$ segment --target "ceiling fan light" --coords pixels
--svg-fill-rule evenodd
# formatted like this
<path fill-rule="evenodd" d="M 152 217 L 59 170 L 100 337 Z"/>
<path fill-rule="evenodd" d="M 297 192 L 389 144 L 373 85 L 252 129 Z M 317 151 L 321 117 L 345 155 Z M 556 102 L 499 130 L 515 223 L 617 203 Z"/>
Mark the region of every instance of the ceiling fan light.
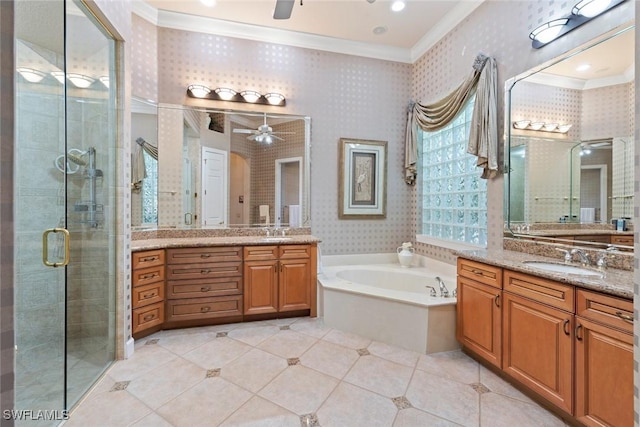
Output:
<path fill-rule="evenodd" d="M 264 135 L 263 141 L 267 144 L 269 144 L 273 143 L 273 139 L 271 135 L 267 134 L 268 135 Z"/>
<path fill-rule="evenodd" d="M 588 18 L 592 18 L 600 14 L 608 9 L 612 1 L 613 0 L 582 0 L 575 5 L 572 10 L 572 14 L 577 15 L 583 16 Z"/>
<path fill-rule="evenodd" d="M 283 102 L 285 98 L 282 94 L 276 93 L 267 93 L 265 96 L 269 104 L 274 105 L 278 105 Z"/>
<path fill-rule="evenodd" d="M 199 98 L 205 98 L 211 91 L 209 88 L 203 85 L 190 85 L 189 84 L 188 89 L 194 97 Z"/>
<path fill-rule="evenodd" d="M 80 88 L 88 88 L 96 80 L 86 75 L 75 73 L 67 73 L 67 77 L 75 87 Z"/>
<path fill-rule="evenodd" d="M 521 120 L 513 122 L 513 127 L 517 129 L 526 129 L 529 125 L 532 122 L 529 120 Z"/>
<path fill-rule="evenodd" d="M 254 103 L 258 101 L 258 100 L 261 96 L 261 94 L 255 91 L 250 90 L 247 90 L 240 92 L 240 94 L 245 101 L 249 103 Z"/>
<path fill-rule="evenodd" d="M 231 100 L 237 93 L 237 92 L 229 88 L 217 88 L 213 91 L 220 97 L 220 99 L 227 101 Z"/>
<path fill-rule="evenodd" d="M 569 20 L 568 18 L 562 18 L 545 23 L 534 29 L 529 35 L 530 39 L 537 41 L 541 43 L 547 43 L 555 39 L 560 33 Z"/>
<path fill-rule="evenodd" d="M 46 74 L 38 70 L 30 68 L 24 67 L 18 67 L 16 70 L 24 79 L 31 83 L 39 83 L 44 78 Z"/>

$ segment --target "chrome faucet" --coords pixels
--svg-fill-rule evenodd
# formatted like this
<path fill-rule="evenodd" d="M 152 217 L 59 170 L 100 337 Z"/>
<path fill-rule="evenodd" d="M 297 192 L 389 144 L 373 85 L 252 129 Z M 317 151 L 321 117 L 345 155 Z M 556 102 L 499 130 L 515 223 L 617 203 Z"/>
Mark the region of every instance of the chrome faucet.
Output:
<path fill-rule="evenodd" d="M 590 266 L 591 262 L 589 256 L 582 250 L 578 248 L 575 248 L 570 251 L 570 254 L 573 258 L 573 255 L 578 254 L 580 259 L 581 264 L 584 266 Z"/>
<path fill-rule="evenodd" d="M 440 292 L 440 296 L 443 297 L 449 297 L 449 292 L 444 283 L 440 277 L 436 276 L 435 278 L 439 285 Z"/>
<path fill-rule="evenodd" d="M 433 286 L 425 285 L 425 287 L 430 289 L 430 296 L 432 297 L 436 297 L 437 295 L 435 288 L 431 287 Z"/>

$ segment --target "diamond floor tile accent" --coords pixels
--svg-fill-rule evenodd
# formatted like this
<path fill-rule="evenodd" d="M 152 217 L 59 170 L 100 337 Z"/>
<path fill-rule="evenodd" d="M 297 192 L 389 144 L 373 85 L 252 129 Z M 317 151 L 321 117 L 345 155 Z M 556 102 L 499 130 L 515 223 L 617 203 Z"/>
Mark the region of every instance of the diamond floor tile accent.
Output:
<path fill-rule="evenodd" d="M 130 381 L 118 381 L 120 382 L 116 382 L 109 391 L 111 392 L 118 391 L 126 390 L 126 389 L 130 383 Z"/>
<path fill-rule="evenodd" d="M 215 368 L 217 369 L 211 369 L 207 370 L 206 377 L 207 378 L 217 377 L 220 376 L 221 370 L 220 368 Z"/>
<path fill-rule="evenodd" d="M 305 414 L 300 416 L 300 421 L 301 427 L 319 427 L 320 425 L 317 415 L 315 413 L 311 413 L 309 414 Z"/>
<path fill-rule="evenodd" d="M 479 394 L 481 394 L 491 392 L 491 390 L 481 383 L 474 383 L 472 384 L 469 385 Z"/>
<path fill-rule="evenodd" d="M 280 326 L 280 330 L 290 330 L 290 326 L 288 325 L 282 325 L 284 326 Z"/>
<path fill-rule="evenodd" d="M 356 350 L 359 355 L 362 356 L 370 355 L 371 353 L 367 350 L 369 349 L 363 348 L 361 348 Z"/>
<path fill-rule="evenodd" d="M 393 402 L 399 410 L 405 409 L 412 408 L 412 406 L 409 400 L 404 396 L 400 396 L 400 397 L 391 398 Z"/>
<path fill-rule="evenodd" d="M 228 336 L 228 332 L 217 332 L 216 337 L 218 338 L 222 337 L 226 337 Z"/>
<path fill-rule="evenodd" d="M 145 342 L 145 345 L 153 345 L 158 343 L 159 341 L 159 339 L 150 339 Z"/>
<path fill-rule="evenodd" d="M 292 358 L 288 358 L 287 360 L 288 366 L 300 365 L 300 359 L 296 357 Z"/>

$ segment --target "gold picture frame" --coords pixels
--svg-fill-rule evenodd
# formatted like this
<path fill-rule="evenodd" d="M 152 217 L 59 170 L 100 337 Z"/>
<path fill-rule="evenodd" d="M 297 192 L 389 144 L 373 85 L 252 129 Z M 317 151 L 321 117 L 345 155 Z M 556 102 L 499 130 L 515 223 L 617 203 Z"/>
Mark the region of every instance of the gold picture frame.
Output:
<path fill-rule="evenodd" d="M 387 170 L 387 141 L 368 140 L 341 138 L 339 145 L 339 219 L 379 219 L 386 218 L 386 192 Z"/>

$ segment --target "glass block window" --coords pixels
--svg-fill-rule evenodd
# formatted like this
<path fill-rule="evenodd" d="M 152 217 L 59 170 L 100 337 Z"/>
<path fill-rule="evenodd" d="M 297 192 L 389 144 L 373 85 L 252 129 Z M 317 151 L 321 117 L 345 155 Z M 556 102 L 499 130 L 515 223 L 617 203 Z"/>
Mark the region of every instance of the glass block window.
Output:
<path fill-rule="evenodd" d="M 158 220 L 158 196 L 157 192 L 158 174 L 158 161 L 151 156 L 147 152 L 143 150 L 145 165 L 146 177 L 143 181 L 142 186 L 142 223 L 146 224 L 151 223 L 157 224 Z"/>
<path fill-rule="evenodd" d="M 486 247 L 487 241 L 487 213 L 486 180 L 480 179 L 481 169 L 476 166 L 476 157 L 466 153 L 470 131 L 475 95 L 452 122 L 443 129 L 433 132 L 420 131 L 419 136 L 421 153 L 422 191 L 422 234 L 430 237 Z"/>

